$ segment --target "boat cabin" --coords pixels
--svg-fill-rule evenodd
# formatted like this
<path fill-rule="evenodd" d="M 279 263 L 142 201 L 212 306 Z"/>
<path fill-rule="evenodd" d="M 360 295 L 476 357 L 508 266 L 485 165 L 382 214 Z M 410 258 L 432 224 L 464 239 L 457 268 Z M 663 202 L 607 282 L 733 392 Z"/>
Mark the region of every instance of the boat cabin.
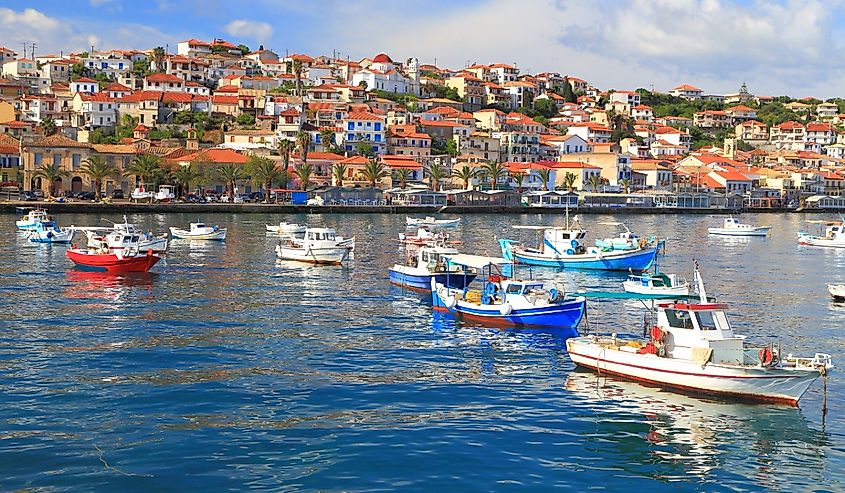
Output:
<path fill-rule="evenodd" d="M 728 364 L 742 364 L 745 360 L 743 345 L 744 337 L 734 335 L 726 315 L 727 305 L 719 303 L 667 303 L 658 305 L 657 327 L 662 330 L 666 353 L 672 357 Z"/>
<path fill-rule="evenodd" d="M 413 267 L 424 268 L 431 272 L 446 272 L 447 260 L 446 256 L 452 256 L 459 253 L 456 249 L 450 247 L 440 246 L 432 246 L 428 247 L 422 247 L 418 249 L 415 256 L 412 255 L 409 259 L 409 266 Z M 457 273 L 461 270 L 455 266 L 451 269 L 451 272 Z"/>
<path fill-rule="evenodd" d="M 335 230 L 328 228 L 310 228 L 306 230 L 306 234 L 305 239 L 310 242 L 325 241 L 336 241 L 336 234 Z"/>
<path fill-rule="evenodd" d="M 587 231 L 580 229 L 551 228 L 545 230 L 543 235 L 544 243 L 558 250 L 563 251 L 572 248 L 576 248 L 581 245 L 583 240 L 586 236 Z"/>
<path fill-rule="evenodd" d="M 831 223 L 826 229 L 826 238 L 837 238 L 842 235 L 845 230 L 843 227 L 843 223 Z"/>

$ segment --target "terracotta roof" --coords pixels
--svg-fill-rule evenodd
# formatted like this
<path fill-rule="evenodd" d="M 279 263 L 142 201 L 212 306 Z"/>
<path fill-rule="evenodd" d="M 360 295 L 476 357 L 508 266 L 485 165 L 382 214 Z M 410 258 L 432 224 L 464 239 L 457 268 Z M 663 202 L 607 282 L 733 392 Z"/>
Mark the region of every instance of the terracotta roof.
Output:
<path fill-rule="evenodd" d="M 162 73 L 155 73 L 157 74 L 152 74 L 146 77 L 147 82 L 172 83 L 184 83 L 183 79 L 175 75 Z"/>
<path fill-rule="evenodd" d="M 308 152 L 308 160 L 320 160 L 337 161 L 341 161 L 345 159 L 343 156 L 335 153 L 327 152 Z"/>
<path fill-rule="evenodd" d="M 78 82 L 85 83 L 94 83 L 99 84 L 99 82 L 95 80 L 85 77 L 83 77 L 71 82 L 75 82 L 80 83 Z"/>
<path fill-rule="evenodd" d="M 60 134 L 57 134 L 39 139 L 27 145 L 27 147 L 58 147 L 81 148 L 91 148 L 90 144 L 73 140 L 66 137 Z"/>
<path fill-rule="evenodd" d="M 378 53 L 372 60 L 372 62 L 377 63 L 393 63 L 392 59 L 387 55 L 383 53 Z"/>
<path fill-rule="evenodd" d="M 139 151 L 134 145 L 120 144 L 93 144 L 92 146 L 94 151 L 98 153 L 109 154 L 135 154 Z"/>
<path fill-rule="evenodd" d="M 383 118 L 370 112 L 360 111 L 355 111 L 353 112 L 349 112 L 345 120 L 364 120 L 379 121 L 383 121 Z"/>
<path fill-rule="evenodd" d="M 213 95 L 212 98 L 212 104 L 238 104 L 238 96 Z"/>
<path fill-rule="evenodd" d="M 248 156 L 237 152 L 233 150 L 223 148 L 225 149 L 209 149 L 200 151 L 177 158 L 181 161 L 193 161 L 217 163 L 226 163 L 245 164 L 248 160 Z"/>
<path fill-rule="evenodd" d="M 691 85 L 687 84 L 684 84 L 677 86 L 672 89 L 674 91 L 688 91 L 699 92 L 703 91 L 701 89 Z"/>

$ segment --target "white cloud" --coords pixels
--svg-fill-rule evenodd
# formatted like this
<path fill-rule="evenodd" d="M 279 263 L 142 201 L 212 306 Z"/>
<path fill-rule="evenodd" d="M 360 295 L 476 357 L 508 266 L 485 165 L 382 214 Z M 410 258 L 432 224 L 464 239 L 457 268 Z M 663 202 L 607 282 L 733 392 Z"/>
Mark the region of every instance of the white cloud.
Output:
<path fill-rule="evenodd" d="M 273 28 L 269 23 L 240 19 L 238 20 L 233 20 L 224 27 L 225 32 L 232 36 L 251 39 L 262 43 L 267 41 L 273 36 Z"/>

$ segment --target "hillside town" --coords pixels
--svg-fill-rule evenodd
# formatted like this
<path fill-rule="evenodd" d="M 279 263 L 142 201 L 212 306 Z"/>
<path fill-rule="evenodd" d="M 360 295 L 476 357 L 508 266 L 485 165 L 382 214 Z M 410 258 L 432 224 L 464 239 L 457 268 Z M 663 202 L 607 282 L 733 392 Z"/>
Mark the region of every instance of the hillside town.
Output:
<path fill-rule="evenodd" d="M 180 41 L 174 51 L 163 48 L 44 54 L 0 48 L 0 178 L 4 191 L 18 190 L 23 199 L 130 198 L 134 191 L 170 185 L 182 200 L 290 201 L 289 191 L 300 190 L 324 203 L 343 204 L 349 198 L 374 204 L 587 206 L 701 208 L 845 208 L 845 100 L 759 95 L 739 80 L 734 94 L 714 94 L 685 82 L 661 92 L 642 88 L 599 88 L 579 76 L 552 72 L 528 73 L 515 64 L 491 60 L 452 69 L 384 53 L 357 60 L 297 53 L 277 53 L 260 45 L 253 48 L 221 39 Z"/>

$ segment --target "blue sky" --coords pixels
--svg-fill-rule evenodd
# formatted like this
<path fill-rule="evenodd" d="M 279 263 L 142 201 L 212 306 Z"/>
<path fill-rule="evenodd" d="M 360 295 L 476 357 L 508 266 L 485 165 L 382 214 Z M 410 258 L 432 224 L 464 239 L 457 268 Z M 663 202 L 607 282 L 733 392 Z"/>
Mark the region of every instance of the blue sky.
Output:
<path fill-rule="evenodd" d="M 383 51 L 398 59 L 414 56 L 425 62 L 458 69 L 468 63 L 507 62 L 533 72 L 549 70 L 582 77 L 602 88 L 630 89 L 653 86 L 665 91 L 678 84 L 691 83 L 710 93 L 735 92 L 744 81 L 756 94 L 829 97 L 845 96 L 845 52 L 842 48 L 844 1 L 796 0 L 613 0 L 598 2 L 571 0 L 426 0 L 414 1 L 336 0 L 253 0 L 246 2 L 214 0 L 81 0 L 75 1 L 5 0 L 0 8 L 0 44 L 20 51 L 22 41 L 37 42 L 39 54 L 88 48 L 145 48 L 174 43 L 191 37 L 205 39 L 220 37 L 255 48 L 261 43 L 284 55 L 285 51 L 332 55 L 334 49 L 355 60 Z"/>

